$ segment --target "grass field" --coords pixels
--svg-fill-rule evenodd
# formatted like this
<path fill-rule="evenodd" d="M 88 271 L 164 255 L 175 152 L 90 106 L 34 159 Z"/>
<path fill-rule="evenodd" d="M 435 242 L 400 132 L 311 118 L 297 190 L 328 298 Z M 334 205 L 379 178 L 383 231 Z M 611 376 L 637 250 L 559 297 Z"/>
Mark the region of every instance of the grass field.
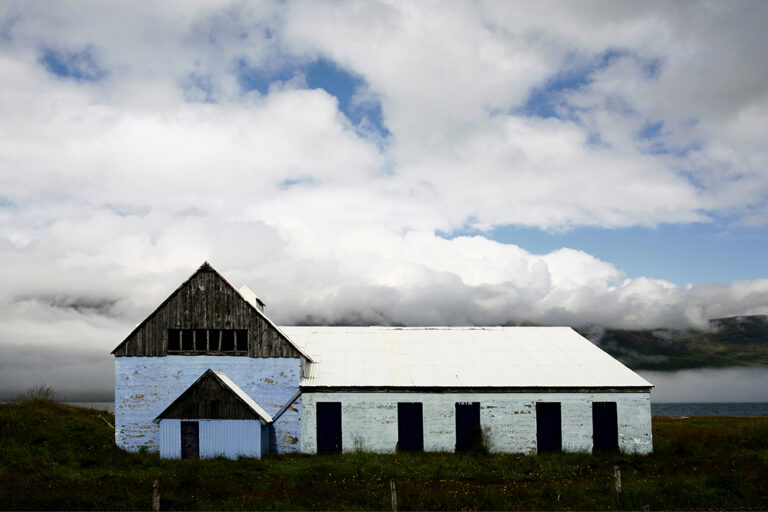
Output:
<path fill-rule="evenodd" d="M 0 509 L 87 509 L 150 509 L 152 480 L 160 480 L 161 509 L 213 510 L 218 509 L 322 509 L 391 510 L 390 479 L 395 482 L 400 510 L 461 510 L 646 509 L 768 509 L 768 417 L 728 418 L 653 419 L 655 452 L 652 456 L 564 454 L 540 456 L 510 455 L 403 454 L 383 455 L 358 453 L 333 456 L 273 456 L 260 460 L 165 461 L 150 453 L 129 454 L 115 447 L 113 431 L 103 420 L 114 421 L 108 413 L 55 404 L 45 400 L 33 400 L 25 403 L 0 406 Z M 613 465 L 621 468 L 623 490 L 619 496 L 614 489 Z"/>

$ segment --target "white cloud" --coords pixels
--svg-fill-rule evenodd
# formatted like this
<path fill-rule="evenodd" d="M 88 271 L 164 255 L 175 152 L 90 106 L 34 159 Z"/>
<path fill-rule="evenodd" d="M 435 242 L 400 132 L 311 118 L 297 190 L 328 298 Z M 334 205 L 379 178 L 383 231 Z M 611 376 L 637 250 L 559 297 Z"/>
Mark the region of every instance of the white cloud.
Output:
<path fill-rule="evenodd" d="M 233 3 L 93 4 L 86 9 L 77 3 L 34 4 L 6 3 L 0 12 L 0 278 L 0 348 L 31 368 L 41 368 L 29 347 L 50 347 L 66 363 L 86 354 L 98 360 L 206 258 L 236 285 L 247 284 L 268 302 L 268 311 L 278 322 L 336 322 L 426 324 L 498 324 L 523 321 L 578 325 L 591 322 L 620 327 L 705 325 L 708 318 L 768 309 L 768 280 L 682 287 L 650 276 L 628 279 L 617 265 L 567 247 L 541 255 L 479 235 L 444 239 L 436 234 L 511 224 L 542 228 L 655 226 L 661 223 L 707 222 L 723 214 L 752 225 L 766 223 L 768 97 L 765 68 L 746 56 L 765 48 L 763 4 L 444 3 Z M 260 91 L 242 92 L 237 70 L 244 66 L 270 75 L 322 57 L 364 81 L 350 100 L 360 108 L 380 102 L 387 138 L 346 118 L 332 94 L 307 89 L 301 70 Z M 579 87 L 554 91 L 562 117 L 539 118 L 521 113 L 533 91 L 571 73 Z M 54 76 L 41 59 L 47 50 L 86 60 L 86 79 Z M 639 132 L 657 122 L 663 147 Z M 54 373 L 57 385 L 65 389 L 66 373 Z"/>

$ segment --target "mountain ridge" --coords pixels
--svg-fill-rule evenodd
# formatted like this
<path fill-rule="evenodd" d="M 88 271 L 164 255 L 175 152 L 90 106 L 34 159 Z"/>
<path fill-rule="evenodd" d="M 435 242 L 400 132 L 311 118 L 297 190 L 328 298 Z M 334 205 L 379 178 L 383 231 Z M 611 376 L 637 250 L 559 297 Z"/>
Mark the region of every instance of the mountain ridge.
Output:
<path fill-rule="evenodd" d="M 745 315 L 713 319 L 709 321 L 710 329 L 669 329 L 665 328 L 632 330 L 605 328 L 594 324 L 575 329 L 581 334 L 621 362 L 634 370 L 674 370 L 690 368 L 747 366 L 768 366 L 768 315 Z"/>

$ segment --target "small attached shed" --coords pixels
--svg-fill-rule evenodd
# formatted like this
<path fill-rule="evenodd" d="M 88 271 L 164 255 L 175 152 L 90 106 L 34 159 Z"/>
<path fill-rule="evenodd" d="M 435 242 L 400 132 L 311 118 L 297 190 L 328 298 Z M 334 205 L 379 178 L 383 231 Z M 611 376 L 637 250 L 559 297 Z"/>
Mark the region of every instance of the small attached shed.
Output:
<path fill-rule="evenodd" d="M 238 386 L 224 374 L 209 369 L 162 412 L 153 422 L 159 423 L 160 437 L 160 457 L 165 458 L 205 458 L 221 456 L 234 459 L 240 456 L 258 458 L 269 451 L 270 426 L 273 421 L 272 417 Z"/>

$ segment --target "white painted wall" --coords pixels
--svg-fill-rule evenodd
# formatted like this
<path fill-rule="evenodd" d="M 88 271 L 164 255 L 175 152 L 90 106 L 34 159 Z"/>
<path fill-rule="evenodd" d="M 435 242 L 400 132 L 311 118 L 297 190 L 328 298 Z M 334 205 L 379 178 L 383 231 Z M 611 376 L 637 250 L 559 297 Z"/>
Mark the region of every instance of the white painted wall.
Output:
<path fill-rule="evenodd" d="M 224 373 L 270 414 L 274 415 L 299 390 L 300 376 L 300 358 L 256 358 L 232 356 L 166 356 L 162 357 L 115 357 L 115 437 L 117 445 L 124 449 L 134 451 L 145 445 L 151 452 L 159 449 L 159 426 L 152 422 L 158 415 L 209 368 Z M 275 440 L 278 453 L 299 452 L 301 444 L 300 440 L 301 406 L 297 400 L 275 424 Z"/>
<path fill-rule="evenodd" d="M 302 415 L 301 452 L 316 453 L 316 402 L 342 402 L 342 446 L 344 451 L 360 450 L 379 452 L 394 452 L 398 437 L 397 420 L 397 402 L 421 402 L 423 406 L 425 451 L 453 451 L 455 447 L 455 402 L 479 402 L 482 428 L 492 452 L 518 453 L 536 453 L 536 423 L 535 402 L 561 402 L 563 450 L 592 452 L 592 402 L 616 402 L 620 450 L 632 453 L 651 453 L 652 447 L 650 393 L 463 393 L 459 394 L 439 393 L 371 393 L 353 392 L 319 393 L 302 393 L 301 400 Z"/>
<path fill-rule="evenodd" d="M 262 427 L 261 423 L 257 420 L 194 420 L 199 422 L 199 457 L 204 458 L 222 456 L 232 459 L 240 457 L 247 457 L 262 458 L 262 428 L 266 430 L 267 426 Z M 174 419 L 166 419 L 160 421 L 159 431 L 160 457 L 177 459 L 181 457 L 181 445 L 180 424 L 182 420 Z"/>

